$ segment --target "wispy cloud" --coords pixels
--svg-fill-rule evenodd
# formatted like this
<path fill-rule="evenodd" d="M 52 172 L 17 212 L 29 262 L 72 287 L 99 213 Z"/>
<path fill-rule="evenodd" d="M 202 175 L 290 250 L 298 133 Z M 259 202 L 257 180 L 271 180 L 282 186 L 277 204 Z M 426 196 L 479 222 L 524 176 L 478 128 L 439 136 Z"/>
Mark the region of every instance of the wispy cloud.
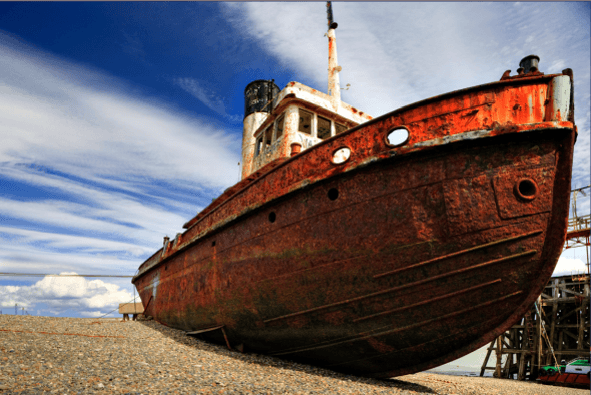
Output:
<path fill-rule="evenodd" d="M 35 49 L 10 36 L 0 33 L 0 178 L 41 191 L 42 198 L 19 199 L 9 195 L 0 196 L 0 216 L 3 220 L 0 232 L 3 247 L 0 253 L 0 263 L 5 271 L 54 273 L 64 270 L 83 270 L 87 273 L 134 273 L 140 262 L 161 246 L 163 235 L 174 236 L 184 222 L 201 209 L 224 188 L 236 182 L 240 138 L 209 120 L 187 115 L 167 103 L 141 98 L 126 83 L 106 74 Z"/>
<path fill-rule="evenodd" d="M 138 247 L 158 244 L 163 231 L 174 235 L 186 219 L 197 212 L 200 206 L 175 202 L 169 199 L 136 194 L 132 195 L 82 184 L 83 183 L 56 176 L 37 174 L 33 171 L 27 171 L 16 167 L 4 172 L 0 170 L 0 175 L 44 189 L 49 197 L 52 190 L 68 194 L 68 200 L 52 199 L 40 199 L 24 201 L 0 197 L 0 215 L 3 217 L 51 227 L 53 229 L 60 229 L 70 235 L 78 233 L 91 234 L 96 238 L 102 240 L 131 242 Z M 10 233 L 9 227 L 1 227 L 0 232 Z M 17 227 L 14 231 L 18 233 Z"/>
<path fill-rule="evenodd" d="M 351 84 L 350 90 L 343 92 L 343 99 L 373 116 L 378 116 L 415 101 L 454 90 L 498 80 L 506 69 L 517 70 L 520 59 L 532 53 L 541 57 L 540 70 L 546 73 L 560 72 L 567 67 L 574 69 L 576 113 L 579 136 L 575 149 L 573 172 L 573 185 L 588 185 L 590 181 L 589 163 L 590 147 L 589 92 L 591 85 L 589 60 L 591 56 L 588 19 L 580 18 L 576 10 L 559 3 L 523 3 L 516 7 L 505 3 L 370 3 L 344 2 L 333 5 L 334 18 L 340 24 L 336 30 L 339 64 L 344 68 L 340 74 L 341 85 Z M 327 39 L 322 37 L 326 31 L 326 24 L 322 24 L 325 8 L 323 3 L 248 3 L 224 3 L 224 9 L 234 23 L 261 47 L 280 60 L 284 66 L 298 72 L 304 83 L 326 90 L 328 56 Z M 547 22 L 547 15 L 553 15 L 554 29 L 541 29 Z M 310 23 L 311 18 L 319 23 Z"/>
<path fill-rule="evenodd" d="M 133 257 L 137 257 L 154 252 L 154 245 L 142 246 L 136 244 L 83 236 L 70 235 L 48 232 L 43 232 L 31 230 L 0 226 L 0 239 L 21 244 L 25 244 L 31 246 L 35 245 L 56 251 L 65 250 L 69 252 L 76 251 L 91 254 L 120 253 L 124 253 Z M 6 252 L 10 248 L 5 248 Z"/>
<path fill-rule="evenodd" d="M 6 46 L 6 36 L 0 36 L 0 115 L 3 119 L 0 128 L 3 143 L 0 147 L 0 162 L 50 164 L 55 170 L 90 179 L 125 179 L 132 182 L 147 178 L 177 182 L 193 187 L 201 185 L 212 188 L 227 187 L 236 181 L 228 175 L 234 175 L 240 142 L 226 131 L 205 120 L 192 117 L 170 108 L 167 104 L 141 99 L 129 93 L 124 83 L 111 77 L 53 56 L 16 45 L 12 39 Z"/>
<path fill-rule="evenodd" d="M 232 123 L 236 123 L 241 122 L 241 117 L 237 115 L 231 115 L 227 113 L 223 99 L 213 90 L 206 87 L 206 83 L 193 78 L 176 78 L 172 81 L 182 89 L 198 99 L 210 109 L 216 113 L 222 116 Z"/>

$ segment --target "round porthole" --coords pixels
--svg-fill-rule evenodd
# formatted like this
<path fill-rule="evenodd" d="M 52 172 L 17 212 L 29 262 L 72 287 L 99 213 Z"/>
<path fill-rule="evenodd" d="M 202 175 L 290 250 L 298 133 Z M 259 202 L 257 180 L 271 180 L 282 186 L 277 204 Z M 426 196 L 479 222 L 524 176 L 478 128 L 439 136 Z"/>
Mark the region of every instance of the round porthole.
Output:
<path fill-rule="evenodd" d="M 332 163 L 337 165 L 340 164 L 345 163 L 350 158 L 351 154 L 351 149 L 347 147 L 342 147 L 334 151 L 332 158 Z"/>
<path fill-rule="evenodd" d="M 271 212 L 268 217 L 269 221 L 272 223 L 274 223 L 276 220 L 276 214 L 275 212 Z"/>
<path fill-rule="evenodd" d="M 391 147 L 396 147 L 401 146 L 407 143 L 410 137 L 410 133 L 407 128 L 400 126 L 389 131 L 386 136 L 386 144 Z"/>
<path fill-rule="evenodd" d="M 530 178 L 520 178 L 516 183 L 514 189 L 516 195 L 521 199 L 530 201 L 534 199 L 538 195 L 539 189 L 535 181 Z"/>

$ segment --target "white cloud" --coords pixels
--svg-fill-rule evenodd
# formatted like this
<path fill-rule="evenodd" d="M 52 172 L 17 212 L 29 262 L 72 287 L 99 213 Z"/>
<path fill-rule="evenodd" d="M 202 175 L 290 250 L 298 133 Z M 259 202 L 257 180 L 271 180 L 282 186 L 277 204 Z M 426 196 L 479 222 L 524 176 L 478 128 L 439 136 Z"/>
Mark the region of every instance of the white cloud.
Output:
<path fill-rule="evenodd" d="M 146 194 L 141 198 L 106 190 L 61 177 L 41 174 L 18 167 L 9 170 L 0 172 L 6 178 L 41 188 L 51 197 L 54 193 L 66 193 L 72 201 L 53 199 L 26 201 L 0 197 L 0 216 L 30 223 L 27 229 L 20 226 L 0 226 L 0 237 L 3 247 L 0 251 L 0 260 L 5 271 L 54 273 L 64 269 L 79 269 L 88 274 L 93 273 L 121 274 L 134 273 L 141 262 L 162 245 L 162 236 L 167 235 L 172 237 L 181 230 L 181 225 L 194 215 L 200 206 L 185 204 L 164 198 L 150 196 Z"/>
<path fill-rule="evenodd" d="M 191 117 L 172 108 L 167 104 L 145 100 L 131 94 L 123 82 L 107 75 L 72 63 L 49 54 L 33 50 L 0 34 L 0 117 L 3 121 L 0 125 L 0 161 L 9 166 L 19 163 L 51 164 L 52 169 L 92 180 L 124 179 L 130 183 L 151 179 L 182 183 L 189 188 L 206 187 L 220 189 L 233 183 L 240 141 L 207 120 Z"/>
<path fill-rule="evenodd" d="M 589 116 L 590 63 L 589 26 L 569 6 L 558 3 L 524 3 L 516 7 L 501 3 L 374 3 L 345 2 L 333 4 L 334 19 L 340 24 L 336 30 L 339 64 L 344 68 L 340 75 L 341 86 L 351 83 L 351 89 L 343 92 L 343 100 L 375 117 L 419 100 L 454 90 L 498 80 L 506 69 L 511 69 L 514 75 L 521 59 L 532 53 L 541 57 L 540 70 L 548 74 L 569 67 L 575 71 L 575 96 L 579 137 L 575 152 L 574 165 L 575 183 L 589 185 Z M 327 39 L 322 37 L 326 31 L 324 3 L 286 3 L 246 2 L 223 4 L 229 19 L 266 51 L 277 58 L 284 66 L 298 73 L 300 82 L 326 91 L 328 58 Z M 547 23 L 547 15 L 553 15 L 553 30 L 539 28 Z"/>
<path fill-rule="evenodd" d="M 188 116 L 165 103 L 144 99 L 132 94 L 126 84 L 106 74 L 34 49 L 0 32 L 0 176 L 39 191 L 42 198 L 16 199 L 8 194 L 0 196 L 0 216 L 7 220 L 0 229 L 0 262 L 5 272 L 48 273 L 70 270 L 91 274 L 133 274 L 142 261 L 161 246 L 163 235 L 174 236 L 185 222 L 198 212 L 212 195 L 236 181 L 237 150 L 241 142 L 210 120 Z M 96 297 L 87 303 L 100 304 Z"/>
<path fill-rule="evenodd" d="M 118 303 L 125 303 L 133 300 L 133 296 L 128 290 L 123 290 L 117 285 L 99 280 L 88 280 L 82 277 L 46 277 L 30 286 L 0 286 L 0 306 L 7 308 L 14 307 L 15 303 L 26 309 L 31 309 L 41 303 L 47 305 L 52 314 L 60 314 L 69 309 L 83 311 L 89 316 L 96 316 L 104 314 L 118 307 Z M 63 272 L 59 274 L 77 274 L 74 272 Z"/>
<path fill-rule="evenodd" d="M 553 276 L 567 276 L 573 274 L 582 274 L 587 273 L 587 266 L 582 260 L 578 259 L 574 259 L 563 257 L 561 256 L 554 271 Z"/>
<path fill-rule="evenodd" d="M 480 11 L 480 25 L 468 16 L 476 10 L 471 4 L 441 3 L 340 3 L 332 8 L 339 27 L 336 31 L 339 63 L 343 68 L 340 77 L 342 84 L 351 83 L 351 89 L 343 94 L 344 99 L 372 115 L 377 116 L 417 100 L 474 84 L 488 82 L 492 78 L 498 79 L 506 67 L 496 70 L 488 62 L 492 32 L 488 22 L 493 18 Z M 324 3 L 231 3 L 226 5 L 227 10 L 250 36 L 261 43 L 261 47 L 277 57 L 285 66 L 296 70 L 318 87 L 326 89 L 328 56 L 327 39 L 322 37 L 326 31 L 326 24 L 321 22 L 324 16 Z M 482 38 L 480 45 L 472 45 L 471 41 Z M 309 23 L 315 19 L 319 23 Z"/>
<path fill-rule="evenodd" d="M 3 239 L 3 247 L 0 251 L 0 260 L 3 272 L 10 273 L 33 273 L 56 274 L 63 270 L 75 270 L 79 273 L 86 274 L 123 275 L 133 275 L 143 260 L 130 252 L 108 251 L 93 251 L 89 250 L 88 244 L 71 250 L 60 250 L 56 251 L 52 248 L 45 245 L 36 246 L 19 240 L 7 242 Z M 150 252 L 155 252 L 159 246 L 155 246 Z"/>
<path fill-rule="evenodd" d="M 565 61 L 561 59 L 557 59 L 552 62 L 552 63 L 548 68 L 548 73 L 550 74 L 555 73 L 559 73 L 567 67 Z"/>
<path fill-rule="evenodd" d="M 155 246 L 143 246 L 135 244 L 82 236 L 69 235 L 56 233 L 35 231 L 31 230 L 0 226 L 0 240 L 10 240 L 14 243 L 17 239 L 19 245 L 28 245 L 41 244 L 46 248 L 56 249 L 79 250 L 88 253 L 97 253 L 120 252 L 128 254 L 134 257 L 138 257 L 153 252 Z"/>

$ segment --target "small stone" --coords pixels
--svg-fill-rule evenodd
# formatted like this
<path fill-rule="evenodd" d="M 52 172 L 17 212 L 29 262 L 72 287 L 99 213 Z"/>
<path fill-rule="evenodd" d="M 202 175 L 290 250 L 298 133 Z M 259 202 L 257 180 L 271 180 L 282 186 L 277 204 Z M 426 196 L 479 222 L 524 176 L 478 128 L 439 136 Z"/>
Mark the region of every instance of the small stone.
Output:
<path fill-rule="evenodd" d="M 99 389 L 103 389 L 106 387 L 101 383 L 99 383 L 95 386 Z"/>

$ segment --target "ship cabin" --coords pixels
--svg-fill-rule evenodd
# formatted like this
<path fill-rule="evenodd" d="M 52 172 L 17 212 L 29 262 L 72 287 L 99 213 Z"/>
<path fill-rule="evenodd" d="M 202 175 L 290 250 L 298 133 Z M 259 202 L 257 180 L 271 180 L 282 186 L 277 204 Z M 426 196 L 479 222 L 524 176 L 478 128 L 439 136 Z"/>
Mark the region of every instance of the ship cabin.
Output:
<path fill-rule="evenodd" d="M 373 118 L 367 114 L 340 100 L 340 97 L 331 96 L 297 82 L 290 82 L 281 92 L 273 81 L 258 80 L 249 84 L 245 90 L 245 113 L 242 148 L 242 179 L 280 158 L 288 158 L 325 140 Z"/>
<path fill-rule="evenodd" d="M 184 229 L 189 229 L 243 188 L 269 170 L 291 157 L 364 122 L 371 120 L 371 116 L 342 101 L 339 74 L 342 69 L 338 64 L 335 30 L 337 26 L 330 11 L 328 23 L 329 29 L 326 35 L 328 39 L 328 94 L 322 92 L 297 82 L 289 82 L 284 89 L 280 90 L 273 80 L 257 80 L 248 84 L 245 89 L 245 108 L 243 124 L 241 181 L 228 189 L 195 217 L 183 225 Z M 334 160 L 346 160 L 347 152 L 335 152 Z M 175 246 L 179 244 L 181 234 L 177 236 L 171 244 Z M 165 238 L 163 250 L 167 249 L 169 239 Z"/>

